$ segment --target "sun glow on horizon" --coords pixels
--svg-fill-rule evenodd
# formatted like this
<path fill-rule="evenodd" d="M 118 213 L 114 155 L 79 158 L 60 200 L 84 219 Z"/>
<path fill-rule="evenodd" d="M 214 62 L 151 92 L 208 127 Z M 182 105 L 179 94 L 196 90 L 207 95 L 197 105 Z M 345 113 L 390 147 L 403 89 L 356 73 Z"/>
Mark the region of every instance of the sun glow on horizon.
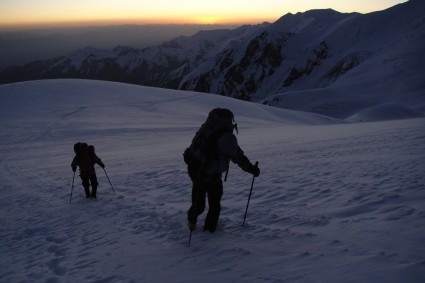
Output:
<path fill-rule="evenodd" d="M 203 17 L 195 18 L 194 21 L 201 24 L 216 24 L 224 21 L 222 17 L 212 16 L 205 16 Z"/>
<path fill-rule="evenodd" d="M 78 0 L 68 1 L 46 0 L 29 0 L 11 1 L 5 0 L 0 2 L 0 29 L 24 27 L 71 26 L 129 24 L 258 24 L 266 21 L 272 22 L 289 12 L 294 13 L 314 9 L 331 8 L 341 12 L 368 12 L 386 8 L 407 1 L 405 0 L 377 0 L 373 2 L 364 0 L 354 1 L 326 0 L 300 0 L 296 1 L 256 0 L 245 1 L 239 0 L 228 1 L 222 0 L 209 1 L 189 0 L 176 1 L 172 0 L 123 0 L 119 1 L 111 0 Z"/>

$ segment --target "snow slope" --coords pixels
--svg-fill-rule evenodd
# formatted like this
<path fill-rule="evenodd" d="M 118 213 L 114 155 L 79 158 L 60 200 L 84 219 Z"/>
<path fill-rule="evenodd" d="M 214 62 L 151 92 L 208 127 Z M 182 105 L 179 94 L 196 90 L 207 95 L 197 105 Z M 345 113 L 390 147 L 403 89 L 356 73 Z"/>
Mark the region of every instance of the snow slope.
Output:
<path fill-rule="evenodd" d="M 159 89 L 106 82 L 75 80 L 49 80 L 0 85 L 0 264 L 0 282 L 340 282 L 422 282 L 425 277 L 425 209 L 423 204 L 425 199 L 425 118 L 350 124 L 323 116 L 274 108 L 213 95 Z M 181 155 L 210 109 L 218 106 L 227 107 L 234 111 L 239 127 L 238 141 L 252 162 L 259 161 L 262 174 L 255 181 L 245 228 L 241 226 L 252 177 L 232 165 L 224 188 L 223 207 L 218 229 L 214 234 L 197 231 L 193 233 L 191 247 L 187 246 L 189 233 L 185 222 L 190 200 L 190 184 Z M 98 167 L 99 190 L 97 201 L 86 200 L 77 175 L 70 204 L 72 177 L 70 165 L 73 155 L 73 143 L 84 140 L 95 145 L 116 192 L 112 191 L 103 171 Z"/>
<path fill-rule="evenodd" d="M 318 63 L 317 70 L 307 76 L 303 76 L 290 87 L 282 88 L 280 92 L 264 99 L 263 102 L 273 106 L 317 113 L 325 113 L 330 116 L 341 118 L 347 118 L 354 115 L 359 115 L 370 108 L 383 107 L 389 103 L 406 109 L 406 112 L 419 112 L 424 114 L 425 106 L 425 81 L 423 73 L 425 41 L 425 1 L 411 0 L 383 11 L 371 13 L 364 15 L 357 15 L 344 19 L 327 32 L 321 33 L 309 32 L 303 37 L 325 42 L 329 49 L 326 59 Z M 298 42 L 297 46 L 304 46 L 308 43 Z M 308 13 L 297 15 L 304 18 Z M 409 118 L 416 117 L 416 113 Z"/>

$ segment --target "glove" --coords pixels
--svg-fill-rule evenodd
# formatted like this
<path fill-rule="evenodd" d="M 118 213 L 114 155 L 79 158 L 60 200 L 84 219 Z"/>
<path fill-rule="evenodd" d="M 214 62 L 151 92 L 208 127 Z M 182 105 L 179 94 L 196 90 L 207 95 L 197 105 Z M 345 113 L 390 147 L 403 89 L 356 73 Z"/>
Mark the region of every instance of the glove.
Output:
<path fill-rule="evenodd" d="M 99 165 L 100 165 L 104 170 L 105 166 L 101 161 Z"/>
<path fill-rule="evenodd" d="M 255 176 L 256 177 L 258 177 L 260 174 L 260 169 L 258 167 L 251 164 L 251 166 L 248 170 L 248 172 Z"/>
<path fill-rule="evenodd" d="M 76 166 L 72 166 L 73 173 L 74 172 L 76 172 L 76 168 L 77 170 Z"/>

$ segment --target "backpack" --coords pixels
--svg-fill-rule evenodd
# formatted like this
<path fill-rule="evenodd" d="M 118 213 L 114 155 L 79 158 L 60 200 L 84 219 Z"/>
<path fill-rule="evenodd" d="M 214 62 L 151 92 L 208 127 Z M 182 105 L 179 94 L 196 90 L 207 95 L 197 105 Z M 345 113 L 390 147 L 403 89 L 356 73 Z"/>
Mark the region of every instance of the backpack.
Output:
<path fill-rule="evenodd" d="M 209 114 L 206 121 L 202 125 L 195 135 L 190 146 L 183 153 L 185 163 L 188 165 L 195 163 L 193 162 L 205 164 L 209 158 L 218 159 L 218 151 L 216 145 L 218 139 L 225 133 L 232 133 L 235 128 L 237 132 L 237 124 L 235 122 L 233 113 L 229 110 L 224 108 L 214 108 Z"/>
<path fill-rule="evenodd" d="M 78 158 L 87 153 L 88 153 L 88 144 L 86 143 L 79 142 L 75 144 L 74 145 L 74 151 L 76 155 Z"/>
<path fill-rule="evenodd" d="M 87 143 L 81 142 L 77 142 L 79 143 L 74 144 L 74 151 L 78 159 L 79 159 L 83 156 L 90 156 L 88 157 L 92 160 L 94 160 L 95 156 L 95 150 L 93 145 L 88 145 Z"/>
<path fill-rule="evenodd" d="M 96 157 L 95 150 L 95 149 L 93 145 L 89 145 L 88 148 L 88 153 L 90 157 L 94 159 Z"/>

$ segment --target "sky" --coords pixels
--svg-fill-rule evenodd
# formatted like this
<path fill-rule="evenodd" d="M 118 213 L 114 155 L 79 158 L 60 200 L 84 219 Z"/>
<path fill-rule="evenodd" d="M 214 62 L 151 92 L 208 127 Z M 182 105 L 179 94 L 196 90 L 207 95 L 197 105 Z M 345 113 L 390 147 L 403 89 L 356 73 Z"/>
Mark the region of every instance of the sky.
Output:
<path fill-rule="evenodd" d="M 68 1 L 47 0 L 0 0 L 0 30 L 24 27 L 76 26 L 93 25 L 136 24 L 254 24 L 266 21 L 273 22 L 288 12 L 294 13 L 314 9 L 331 8 L 340 12 L 354 12 L 367 13 L 387 8 L 407 1 L 403 0 L 302 0 L 295 1 L 283 0 L 214 0 L 210 1 L 188 0 L 79 0 Z"/>

